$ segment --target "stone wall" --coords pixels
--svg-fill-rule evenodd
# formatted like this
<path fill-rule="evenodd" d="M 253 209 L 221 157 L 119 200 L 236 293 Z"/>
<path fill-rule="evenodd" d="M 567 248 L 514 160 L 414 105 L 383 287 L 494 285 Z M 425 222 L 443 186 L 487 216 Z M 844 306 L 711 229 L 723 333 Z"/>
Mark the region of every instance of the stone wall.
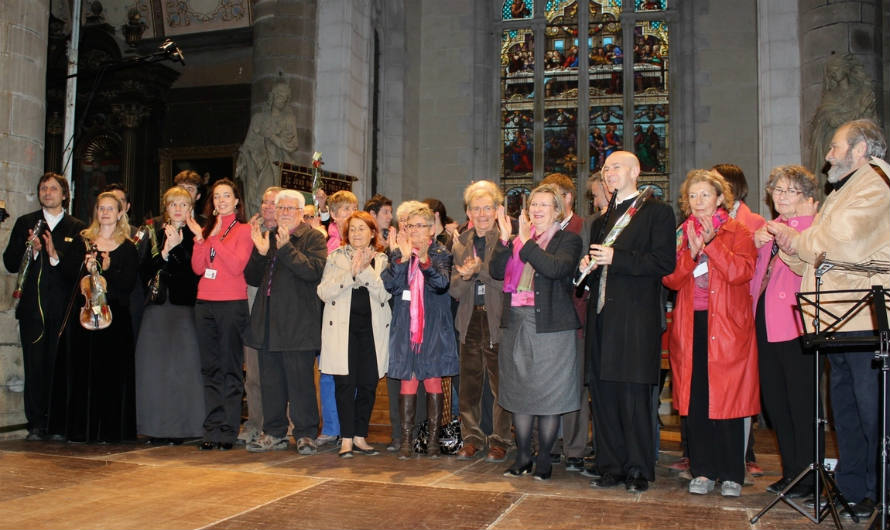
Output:
<path fill-rule="evenodd" d="M 0 10 L 0 76 L 0 200 L 4 200 L 11 217 L 0 226 L 0 247 L 5 249 L 8 242 L 9 234 L 16 217 L 40 208 L 36 193 L 37 180 L 43 172 L 44 158 L 45 87 L 49 0 L 6 0 Z M 23 424 L 25 420 L 22 401 L 23 375 L 20 343 L 11 297 L 16 277 L 4 271 L 0 275 L 0 427 Z"/>

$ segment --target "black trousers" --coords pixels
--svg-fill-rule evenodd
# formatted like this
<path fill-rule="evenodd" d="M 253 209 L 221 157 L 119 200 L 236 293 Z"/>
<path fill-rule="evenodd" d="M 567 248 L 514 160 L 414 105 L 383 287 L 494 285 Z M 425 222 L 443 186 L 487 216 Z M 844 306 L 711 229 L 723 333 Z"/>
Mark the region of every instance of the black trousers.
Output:
<path fill-rule="evenodd" d="M 293 427 L 292 433 L 295 440 L 305 437 L 314 439 L 318 432 L 319 414 L 314 375 L 314 364 L 317 351 L 278 351 L 258 350 L 263 414 L 263 431 L 267 434 L 280 438 L 285 437 L 289 426 L 288 413 Z"/>
<path fill-rule="evenodd" d="M 243 348 L 241 335 L 248 321 L 248 309 L 246 300 L 225 301 L 209 301 L 197 300 L 195 307 L 195 317 L 201 360 L 201 371 L 203 376 L 206 417 L 203 425 L 205 441 L 227 443 L 235 443 L 240 428 L 241 408 L 243 393 Z"/>
<path fill-rule="evenodd" d="M 596 465 L 601 472 L 607 472 L 619 477 L 636 473 L 649 481 L 655 481 L 655 436 L 653 430 L 652 385 L 607 381 L 599 379 L 597 374 L 591 394 L 594 398 L 594 435 L 596 443 Z"/>
<path fill-rule="evenodd" d="M 724 419 L 710 419 L 709 413 L 708 338 L 708 311 L 695 311 L 694 316 L 693 347 L 693 363 L 687 431 L 691 474 L 695 477 L 704 476 L 712 480 L 732 481 L 743 485 L 745 474 L 745 443 L 744 418 Z"/>
<path fill-rule="evenodd" d="M 792 479 L 813 462 L 816 431 L 814 402 L 815 396 L 814 355 L 804 355 L 799 339 L 779 342 L 767 342 L 764 305 L 762 296 L 758 303 L 755 321 L 758 342 L 760 385 L 763 405 L 776 433 L 781 458 L 783 478 Z M 819 461 L 824 457 L 824 429 L 819 429 L 821 455 Z M 809 484 L 814 481 L 813 474 L 806 476 L 804 484 Z"/>
<path fill-rule="evenodd" d="M 29 430 L 46 430 L 48 426 L 48 417 L 50 397 L 52 392 L 52 382 L 56 361 L 58 345 L 57 337 L 60 325 L 60 320 L 47 316 L 45 322 L 30 316 L 19 321 L 20 338 L 23 352 L 24 386 L 24 407 Z"/>

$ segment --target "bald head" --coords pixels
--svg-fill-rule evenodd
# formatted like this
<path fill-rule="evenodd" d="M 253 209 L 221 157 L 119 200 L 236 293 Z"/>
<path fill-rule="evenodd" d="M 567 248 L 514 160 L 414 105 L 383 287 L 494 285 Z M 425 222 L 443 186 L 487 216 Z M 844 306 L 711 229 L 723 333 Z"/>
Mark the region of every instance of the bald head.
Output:
<path fill-rule="evenodd" d="M 609 191 L 616 190 L 619 201 L 632 194 L 637 191 L 637 181 L 640 171 L 640 166 L 638 158 L 632 153 L 625 151 L 617 151 L 609 155 L 606 160 L 602 169 L 603 178 Z"/>

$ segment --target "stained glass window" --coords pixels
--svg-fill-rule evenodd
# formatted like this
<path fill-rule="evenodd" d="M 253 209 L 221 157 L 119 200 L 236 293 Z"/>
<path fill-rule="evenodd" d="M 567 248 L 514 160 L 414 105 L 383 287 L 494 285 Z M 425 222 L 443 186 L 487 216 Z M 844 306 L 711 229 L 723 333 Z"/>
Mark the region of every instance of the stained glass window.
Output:
<path fill-rule="evenodd" d="M 502 14 L 503 20 L 524 19 L 531 18 L 532 14 L 534 11 L 534 0 L 505 0 L 502 9 Z"/>
<path fill-rule="evenodd" d="M 501 70 L 501 132 L 502 144 L 501 183 L 508 196 L 508 206 L 519 206 L 518 198 L 548 174 L 558 172 L 571 175 L 582 189 L 588 175 L 598 171 L 609 154 L 622 149 L 635 152 L 641 163 L 640 184 L 657 184 L 660 192 L 669 197 L 670 149 L 670 62 L 669 21 L 676 19 L 676 13 L 670 10 L 668 0 L 504 0 L 500 58 Z M 530 20 L 527 28 L 510 22 L 517 19 Z M 621 28 L 633 27 L 633 35 L 625 35 Z M 543 60 L 534 61 L 536 51 Z"/>

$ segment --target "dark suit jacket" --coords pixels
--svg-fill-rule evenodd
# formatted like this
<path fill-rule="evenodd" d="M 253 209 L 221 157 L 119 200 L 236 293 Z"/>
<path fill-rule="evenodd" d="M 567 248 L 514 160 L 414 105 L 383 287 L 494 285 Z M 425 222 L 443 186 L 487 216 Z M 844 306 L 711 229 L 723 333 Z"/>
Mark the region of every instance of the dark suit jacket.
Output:
<path fill-rule="evenodd" d="M 44 246 L 37 258 L 31 262 L 25 283 L 23 295 L 16 311 L 16 319 L 40 318 L 41 308 L 46 318 L 62 319 L 74 284 L 63 276 L 62 268 L 73 245 L 83 245 L 78 233 L 86 227 L 82 222 L 66 213 L 52 232 L 52 239 L 60 260 L 58 266 L 51 266 Z M 29 229 L 33 229 L 38 219 L 44 218 L 42 209 L 18 218 L 12 230 L 8 245 L 3 254 L 4 265 L 10 273 L 17 273 L 21 264 Z M 48 229 L 45 224 L 44 230 Z"/>
<path fill-rule="evenodd" d="M 614 254 L 612 264 L 608 266 L 604 308 L 598 316 L 596 309 L 602 269 L 598 269 L 587 278 L 590 294 L 587 316 L 587 333 L 586 338 L 588 375 L 596 362 L 600 379 L 608 381 L 653 384 L 658 382 L 660 363 L 660 344 L 664 314 L 661 278 L 673 271 L 676 260 L 675 221 L 671 207 L 656 199 L 650 197 L 613 244 Z M 600 217 L 591 224 L 589 238 L 595 238 L 605 218 Z M 609 222 L 613 224 L 630 204 L 624 203 L 612 215 Z M 596 332 L 602 328 L 602 335 Z"/>
<path fill-rule="evenodd" d="M 289 242 L 277 250 L 277 231 L 270 231 L 270 248 L 265 257 L 254 248 L 244 272 L 247 283 L 258 288 L 251 313 L 249 325 L 245 333 L 245 343 L 252 348 L 273 351 L 319 351 L 321 344 L 321 318 L 322 304 L 317 295 L 317 287 L 322 277 L 327 258 L 326 238 L 317 230 L 302 222 L 290 236 Z M 266 295 L 273 257 L 275 261 L 271 274 L 271 295 Z M 264 340 L 268 320 L 269 330 L 268 342 Z"/>
<path fill-rule="evenodd" d="M 572 281 L 573 273 L 578 264 L 581 247 L 581 238 L 576 234 L 563 230 L 558 230 L 547 246 L 546 250 L 542 249 L 532 240 L 527 241 L 518 254 L 523 261 L 530 263 L 535 270 L 534 279 L 536 326 L 537 333 L 543 333 L 578 329 L 581 325 L 573 306 L 573 289 Z M 498 241 L 490 265 L 490 275 L 497 280 L 504 280 L 507 263 L 512 253 L 513 239 L 506 246 Z M 504 315 L 501 328 L 509 327 L 509 309 L 512 296 L 508 293 L 504 298 Z"/>

